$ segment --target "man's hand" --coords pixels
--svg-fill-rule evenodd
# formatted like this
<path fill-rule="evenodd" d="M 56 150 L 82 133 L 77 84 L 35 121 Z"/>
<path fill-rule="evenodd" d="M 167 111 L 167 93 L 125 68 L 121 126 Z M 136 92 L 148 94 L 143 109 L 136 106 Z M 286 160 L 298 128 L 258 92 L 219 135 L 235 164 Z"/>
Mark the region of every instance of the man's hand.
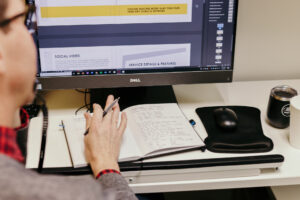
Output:
<path fill-rule="evenodd" d="M 120 171 L 118 164 L 118 160 L 122 138 L 124 132 L 126 128 L 127 122 L 127 118 L 125 113 L 122 113 L 120 125 L 118 126 L 120 110 L 119 104 L 117 103 L 110 112 L 107 113 L 104 118 L 102 117 L 103 113 L 103 109 L 98 104 L 94 104 L 93 107 L 94 111 L 93 116 L 87 113 L 85 114 L 86 122 L 86 128 L 89 128 L 89 133 L 86 135 L 84 140 L 85 144 L 85 153 L 87 161 L 90 163 L 92 169 L 95 176 L 101 171 L 105 169 L 114 169 Z M 107 97 L 106 108 L 114 101 L 114 97 L 111 95 Z"/>

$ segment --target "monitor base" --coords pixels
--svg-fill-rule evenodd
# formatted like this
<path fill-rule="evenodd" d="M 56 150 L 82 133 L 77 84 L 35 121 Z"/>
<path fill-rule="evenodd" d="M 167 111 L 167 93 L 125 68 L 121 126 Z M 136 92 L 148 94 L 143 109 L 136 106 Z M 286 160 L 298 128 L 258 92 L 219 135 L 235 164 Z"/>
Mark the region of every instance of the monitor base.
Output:
<path fill-rule="evenodd" d="M 120 106 L 121 110 L 134 105 L 142 104 L 165 103 L 177 103 L 177 101 L 172 86 L 154 86 L 150 87 L 142 87 L 120 88 L 111 88 L 95 89 L 91 89 L 91 93 L 90 98 L 91 106 L 93 103 L 97 103 L 104 107 L 108 95 L 113 94 L 115 98 L 120 97 Z M 92 105 L 91 110 L 92 112 Z"/>

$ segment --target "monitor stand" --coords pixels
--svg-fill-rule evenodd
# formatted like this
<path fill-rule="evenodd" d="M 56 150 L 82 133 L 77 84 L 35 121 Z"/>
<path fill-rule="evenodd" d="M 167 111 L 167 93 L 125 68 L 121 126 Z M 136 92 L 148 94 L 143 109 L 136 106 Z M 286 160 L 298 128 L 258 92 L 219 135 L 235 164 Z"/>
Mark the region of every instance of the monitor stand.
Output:
<path fill-rule="evenodd" d="M 165 103 L 177 103 L 177 102 L 172 86 L 154 86 L 150 87 L 142 87 L 120 88 L 113 88 L 95 89 L 91 89 L 90 99 L 91 105 L 94 103 L 98 103 L 103 107 L 105 104 L 108 95 L 113 94 L 115 98 L 120 97 L 120 106 L 121 110 L 134 105 L 142 104 Z"/>

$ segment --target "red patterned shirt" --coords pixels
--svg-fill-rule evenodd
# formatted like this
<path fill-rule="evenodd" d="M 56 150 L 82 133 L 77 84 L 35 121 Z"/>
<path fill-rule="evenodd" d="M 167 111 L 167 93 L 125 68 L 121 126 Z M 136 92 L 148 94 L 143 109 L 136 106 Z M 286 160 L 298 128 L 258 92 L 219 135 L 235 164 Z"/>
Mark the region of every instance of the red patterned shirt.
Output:
<path fill-rule="evenodd" d="M 4 154 L 20 162 L 24 162 L 24 158 L 18 145 L 17 142 L 16 137 L 17 139 L 17 131 L 27 126 L 29 121 L 29 116 L 25 110 L 26 109 L 22 109 L 20 112 L 21 116 L 21 126 L 15 129 L 3 127 L 0 127 L 0 153 L 3 154 Z"/>

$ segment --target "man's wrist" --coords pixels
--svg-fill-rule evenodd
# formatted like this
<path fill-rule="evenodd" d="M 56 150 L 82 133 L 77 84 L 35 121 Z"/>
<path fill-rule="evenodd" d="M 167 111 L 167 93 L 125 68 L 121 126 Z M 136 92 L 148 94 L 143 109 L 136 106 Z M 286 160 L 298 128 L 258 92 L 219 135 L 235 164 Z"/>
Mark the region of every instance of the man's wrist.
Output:
<path fill-rule="evenodd" d="M 91 161 L 90 164 L 91 167 L 94 175 L 96 178 L 100 172 L 104 170 L 110 169 L 113 170 L 120 171 L 118 163 L 113 161 L 106 161 L 104 160 L 100 161 L 94 160 L 96 161 Z"/>

